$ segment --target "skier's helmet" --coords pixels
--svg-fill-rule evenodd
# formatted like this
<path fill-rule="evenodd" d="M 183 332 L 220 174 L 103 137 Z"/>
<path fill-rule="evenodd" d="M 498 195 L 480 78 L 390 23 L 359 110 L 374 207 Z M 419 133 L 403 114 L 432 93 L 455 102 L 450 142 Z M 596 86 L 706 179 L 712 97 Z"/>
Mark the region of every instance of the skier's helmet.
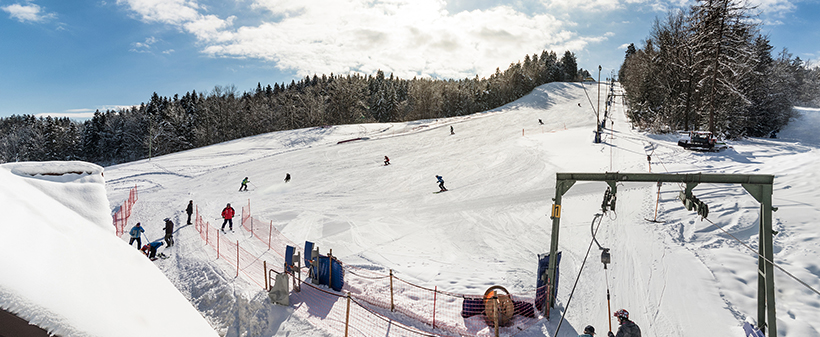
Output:
<path fill-rule="evenodd" d="M 590 334 L 594 335 L 595 334 L 595 330 L 593 326 L 589 325 L 584 328 L 584 333 L 586 334 Z"/>
<path fill-rule="evenodd" d="M 227 203 L 228 208 L 230 205 L 230 203 Z"/>
<path fill-rule="evenodd" d="M 164 221 L 168 222 L 169 220 L 170 222 L 170 218 L 165 218 Z"/>
<path fill-rule="evenodd" d="M 628 311 L 624 309 L 617 310 L 614 314 L 615 317 L 626 319 L 629 319 L 629 315 Z"/>

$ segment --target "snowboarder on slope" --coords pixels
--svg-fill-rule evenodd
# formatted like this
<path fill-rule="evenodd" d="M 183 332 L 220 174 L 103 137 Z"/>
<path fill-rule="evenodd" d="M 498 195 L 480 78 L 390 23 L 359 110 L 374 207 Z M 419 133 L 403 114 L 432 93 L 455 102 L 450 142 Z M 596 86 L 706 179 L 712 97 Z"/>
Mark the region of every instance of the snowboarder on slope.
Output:
<path fill-rule="evenodd" d="M 286 173 L 286 176 L 284 180 L 286 183 L 290 181 L 291 179 L 291 175 L 288 173 Z"/>
<path fill-rule="evenodd" d="M 164 244 L 160 241 L 155 241 L 150 243 L 143 246 L 141 250 L 145 255 L 151 259 L 153 259 L 156 257 L 156 253 L 157 249 L 158 248 Z"/>
<path fill-rule="evenodd" d="M 173 234 L 173 230 L 174 224 L 169 218 L 165 218 L 164 220 L 165 224 L 164 231 L 165 229 L 165 236 L 164 238 L 168 247 L 170 247 L 174 245 Z"/>
<path fill-rule="evenodd" d="M 221 229 L 224 233 L 224 228 L 226 224 L 229 224 L 229 229 L 232 230 L 232 219 L 235 214 L 235 211 L 231 206 L 229 202 L 226 207 L 223 210 L 221 214 L 224 220 Z"/>
<path fill-rule="evenodd" d="M 186 209 L 187 216 L 188 214 L 187 223 L 188 225 L 192 224 L 191 219 L 192 214 L 194 209 L 193 202 L 191 199 Z"/>
<path fill-rule="evenodd" d="M 144 229 L 142 228 L 140 223 L 138 222 L 129 232 L 129 233 L 131 237 L 129 241 L 129 245 L 132 245 L 135 240 L 137 243 L 137 248 L 138 250 L 141 245 L 141 236 L 144 231 Z"/>
<path fill-rule="evenodd" d="M 239 191 L 247 191 L 247 184 L 249 183 L 249 179 L 250 178 L 246 177 L 242 180 L 241 185 Z"/>
<path fill-rule="evenodd" d="M 624 309 L 620 309 L 614 313 L 614 316 L 618 318 L 620 325 L 618 328 L 617 334 L 613 334 L 612 331 L 608 332 L 608 337 L 641 337 L 641 332 L 639 327 L 633 322 L 629 319 L 629 315 L 628 311 Z"/>
<path fill-rule="evenodd" d="M 593 326 L 589 325 L 587 325 L 584 330 L 583 334 L 579 335 L 579 337 L 593 337 L 595 334 L 595 330 Z"/>
<path fill-rule="evenodd" d="M 436 175 L 437 181 L 439 184 L 440 190 L 441 188 L 440 192 L 447 191 L 447 190 L 444 185 L 444 181 L 442 176 Z"/>
<path fill-rule="evenodd" d="M 384 156 L 384 165 L 386 166 L 390 164 L 388 156 Z"/>

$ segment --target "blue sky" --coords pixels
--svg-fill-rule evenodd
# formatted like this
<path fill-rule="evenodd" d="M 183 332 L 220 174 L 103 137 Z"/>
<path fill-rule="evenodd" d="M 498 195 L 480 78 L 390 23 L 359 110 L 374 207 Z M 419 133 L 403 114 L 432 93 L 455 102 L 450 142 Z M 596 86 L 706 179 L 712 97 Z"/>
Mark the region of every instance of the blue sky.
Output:
<path fill-rule="evenodd" d="M 153 91 L 164 97 L 194 91 L 207 93 L 217 86 L 235 86 L 239 92 L 251 90 L 258 84 L 288 83 L 313 74 L 373 73 L 379 69 L 403 78 L 430 76 L 445 78 L 485 77 L 528 55 L 547 49 L 562 54 L 566 49 L 576 53 L 579 67 L 592 70 L 602 65 L 602 78 L 617 70 L 622 61 L 626 44 L 640 44 L 647 36 L 653 19 L 665 16 L 669 9 L 689 6 L 694 2 L 685 0 L 346 0 L 140 0 L 75 1 L 53 0 L 0 0 L 0 117 L 24 114 L 83 117 L 94 111 L 138 104 L 149 100 Z M 761 10 L 762 32 L 769 35 L 776 52 L 784 47 L 803 60 L 816 60 L 820 54 L 820 0 L 751 0 Z"/>

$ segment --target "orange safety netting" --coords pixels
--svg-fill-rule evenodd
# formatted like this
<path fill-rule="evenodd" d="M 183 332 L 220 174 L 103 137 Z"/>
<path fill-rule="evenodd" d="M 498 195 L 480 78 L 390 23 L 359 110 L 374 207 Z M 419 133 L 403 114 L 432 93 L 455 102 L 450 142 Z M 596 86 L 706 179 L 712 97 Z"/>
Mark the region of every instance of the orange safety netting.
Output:
<path fill-rule="evenodd" d="M 317 286 L 303 280 L 293 281 L 294 287 L 298 282 L 300 290 L 292 289 L 290 296 L 291 306 L 295 308 L 294 314 L 302 317 L 315 326 L 329 332 L 355 336 L 495 336 L 494 324 L 484 314 L 485 301 L 483 294 L 460 294 L 422 287 L 403 280 L 390 273 L 385 273 L 342 264 L 344 273 L 344 286 L 339 293 L 325 286 Z M 246 242 L 242 248 L 238 241 L 230 242 L 221 235 L 219 229 L 202 220 L 197 208 L 195 226 L 203 240 L 217 252 L 217 259 L 223 259 L 235 268 L 237 277 L 241 273 L 249 280 L 266 289 L 271 279 L 270 271 L 279 273 L 284 271 L 286 246 L 299 247 L 272 226 L 272 222 L 264 222 L 251 217 L 249 200 L 248 207 L 242 206 L 241 227 L 257 240 L 256 244 Z M 499 335 L 511 336 L 527 329 L 546 317 L 534 305 L 537 292 L 533 291 L 520 294 L 510 294 L 510 310 L 515 309 L 515 313 L 507 324 L 500 324 Z M 299 274 L 301 279 L 306 278 L 308 268 L 302 268 Z M 310 252 L 302 252 L 301 257 L 309 256 Z"/>
<path fill-rule="evenodd" d="M 115 230 L 117 236 L 121 236 L 124 232 L 127 225 L 128 220 L 130 217 L 132 208 L 138 198 L 137 195 L 137 185 L 130 189 L 128 199 L 124 201 L 121 207 L 117 210 L 113 216 L 113 223 Z"/>

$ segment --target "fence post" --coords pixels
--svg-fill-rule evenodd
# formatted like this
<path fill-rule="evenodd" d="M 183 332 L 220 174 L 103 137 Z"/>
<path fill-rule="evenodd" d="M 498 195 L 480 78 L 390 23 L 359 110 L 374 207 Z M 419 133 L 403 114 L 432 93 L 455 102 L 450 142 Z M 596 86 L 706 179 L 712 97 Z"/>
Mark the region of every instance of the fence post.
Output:
<path fill-rule="evenodd" d="M 268 288 L 268 281 L 267 272 L 266 261 L 263 261 L 263 271 L 265 275 L 264 280 L 265 278 L 265 288 L 264 288 L 267 292 Z"/>
<path fill-rule="evenodd" d="M 238 277 L 239 271 L 239 261 L 240 263 L 239 255 L 240 257 L 239 250 L 239 244 L 238 239 L 236 243 L 237 261 L 236 263 L 237 267 L 237 272 L 236 277 Z"/>
<path fill-rule="evenodd" d="M 346 310 L 345 327 L 345 337 L 349 336 L 348 335 L 349 318 L 350 308 L 351 297 L 349 291 L 347 294 L 347 306 Z"/>
<path fill-rule="evenodd" d="M 432 325 L 434 330 L 436 326 L 435 322 L 436 322 L 435 318 L 436 316 L 436 312 L 435 307 L 436 309 L 437 290 L 437 286 L 435 286 L 434 289 L 434 294 L 433 313 L 433 318 Z"/>
<path fill-rule="evenodd" d="M 271 245 L 272 229 L 272 219 L 270 222 L 269 238 L 268 245 L 269 249 L 271 249 Z"/>
<path fill-rule="evenodd" d="M 217 259 L 219 259 L 220 253 L 220 234 L 218 230 L 217 233 L 217 245 L 216 243 L 217 251 Z"/>
<path fill-rule="evenodd" d="M 394 300 L 393 281 L 393 272 L 391 268 L 389 273 L 390 277 L 390 308 L 391 312 L 394 311 Z"/>

